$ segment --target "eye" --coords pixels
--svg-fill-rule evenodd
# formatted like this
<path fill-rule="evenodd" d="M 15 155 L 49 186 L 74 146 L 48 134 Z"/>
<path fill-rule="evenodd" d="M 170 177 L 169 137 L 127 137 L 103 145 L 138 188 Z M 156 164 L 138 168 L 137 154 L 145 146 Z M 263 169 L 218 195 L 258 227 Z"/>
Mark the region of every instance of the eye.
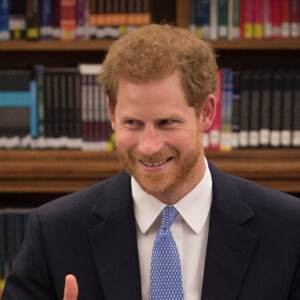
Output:
<path fill-rule="evenodd" d="M 163 120 L 162 120 L 158 123 L 162 126 L 170 125 L 174 123 L 175 123 L 175 121 L 170 119 L 165 119 Z"/>
<path fill-rule="evenodd" d="M 133 127 L 134 128 L 143 126 L 143 123 L 140 121 L 132 119 L 129 119 L 125 121 L 125 124 L 129 126 L 129 127 Z"/>

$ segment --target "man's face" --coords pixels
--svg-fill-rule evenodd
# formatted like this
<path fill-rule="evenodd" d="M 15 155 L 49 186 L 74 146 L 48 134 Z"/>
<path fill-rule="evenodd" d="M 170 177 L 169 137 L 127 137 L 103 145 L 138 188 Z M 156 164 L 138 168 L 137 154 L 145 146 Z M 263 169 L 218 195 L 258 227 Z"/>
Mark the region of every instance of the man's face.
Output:
<path fill-rule="evenodd" d="M 171 76 L 146 83 L 136 84 L 123 79 L 119 82 L 116 108 L 114 114 L 111 113 L 112 125 L 116 133 L 116 145 L 119 158 L 127 170 L 137 181 L 144 190 L 165 202 L 169 194 L 176 198 L 182 197 L 190 191 L 202 178 L 205 168 L 203 157 L 201 126 L 202 116 L 196 117 L 195 110 L 188 105 L 184 95 L 179 72 L 175 72 Z"/>

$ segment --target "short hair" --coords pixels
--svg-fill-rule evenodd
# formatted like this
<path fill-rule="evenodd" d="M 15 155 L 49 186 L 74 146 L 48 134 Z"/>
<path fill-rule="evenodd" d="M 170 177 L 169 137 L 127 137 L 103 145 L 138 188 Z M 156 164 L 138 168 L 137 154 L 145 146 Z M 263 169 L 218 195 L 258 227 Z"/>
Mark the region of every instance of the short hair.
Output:
<path fill-rule="evenodd" d="M 195 36 L 187 30 L 168 25 L 151 24 L 143 27 L 123 36 L 111 45 L 102 66 L 102 71 L 99 77 L 99 82 L 103 87 L 109 99 L 112 110 L 114 113 L 117 102 L 118 83 L 120 79 L 125 79 L 131 82 L 138 83 L 145 83 L 157 79 L 164 78 L 179 70 L 181 74 L 183 88 L 186 99 L 189 106 L 194 107 L 196 111 L 200 111 L 203 103 L 207 96 L 216 90 L 216 75 L 217 69 L 216 56 L 211 45 Z"/>

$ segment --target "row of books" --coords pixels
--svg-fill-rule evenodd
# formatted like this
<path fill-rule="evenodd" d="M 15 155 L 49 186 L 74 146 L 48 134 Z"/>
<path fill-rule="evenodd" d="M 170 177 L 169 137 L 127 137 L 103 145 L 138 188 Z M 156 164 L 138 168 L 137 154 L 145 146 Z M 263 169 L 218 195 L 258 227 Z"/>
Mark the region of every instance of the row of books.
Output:
<path fill-rule="evenodd" d="M 110 150 L 114 148 L 112 131 L 109 118 L 109 114 L 106 104 L 106 96 L 102 88 L 97 82 L 97 78 L 101 70 L 101 64 L 81 64 L 76 68 L 47 68 L 41 65 L 37 65 L 32 72 L 28 70 L 18 70 L 0 71 L 0 148 L 13 149 L 11 148 L 56 149 L 61 148 L 91 150 Z"/>
<path fill-rule="evenodd" d="M 44 66 L 34 66 L 34 81 L 30 71 L 0 71 L 0 148 L 28 148 L 41 149 L 62 148 L 90 150 L 114 150 L 114 134 L 111 128 L 105 93 L 97 81 L 98 75 L 101 71 L 101 64 L 81 64 L 76 68 L 48 68 Z M 213 124 L 210 130 L 204 134 L 204 144 L 206 148 L 214 149 L 229 150 L 233 148 L 258 147 L 300 147 L 300 70 L 283 71 L 279 70 L 252 70 L 234 71 L 230 69 L 220 69 L 218 73 L 218 89 L 215 94 L 217 101 L 217 113 Z"/>
<path fill-rule="evenodd" d="M 204 134 L 204 147 L 216 150 L 230 150 L 234 148 L 300 147 L 300 70 L 286 71 L 276 70 L 234 71 L 230 69 L 223 69 L 218 71 L 218 88 L 215 94 L 217 101 L 217 112 L 213 123 L 209 131 Z"/>
<path fill-rule="evenodd" d="M 21 39 L 35 40 L 40 39 L 61 39 L 63 40 L 76 39 L 80 40 L 98 38 L 117 38 L 122 34 L 135 29 L 135 27 L 151 23 L 151 8 L 149 0 L 66 0 L 1 0 L 0 5 L 0 40 Z"/>
<path fill-rule="evenodd" d="M 190 29 L 193 33 L 201 38 L 208 39 L 250 39 L 273 38 L 300 38 L 300 2 L 297 0 L 190 0 Z"/>
<path fill-rule="evenodd" d="M 25 232 L 25 228 L 29 213 L 30 209 L 12 208 L 1 208 L 0 211 L 0 297 L 4 286 L 5 279 L 10 271 L 11 271 L 12 265 L 21 247 L 24 238 Z"/>

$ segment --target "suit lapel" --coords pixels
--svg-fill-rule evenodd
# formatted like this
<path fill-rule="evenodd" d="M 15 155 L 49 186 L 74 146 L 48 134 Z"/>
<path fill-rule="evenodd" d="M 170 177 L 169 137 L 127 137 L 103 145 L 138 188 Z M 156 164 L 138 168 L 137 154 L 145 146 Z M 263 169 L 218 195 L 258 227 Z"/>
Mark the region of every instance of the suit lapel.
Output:
<path fill-rule="evenodd" d="M 102 198 L 93 209 L 93 213 L 100 217 L 100 222 L 89 230 L 89 236 L 91 247 L 102 288 L 106 299 L 141 299 L 141 289 L 140 276 L 136 235 L 136 228 L 132 202 L 129 177 L 122 172 L 117 178 L 108 183 L 104 193 L 100 197 Z"/>
<path fill-rule="evenodd" d="M 213 199 L 210 218 L 209 235 L 208 239 L 202 293 L 202 300 L 221 299 L 237 299 L 238 294 L 250 262 L 253 250 L 256 244 L 257 236 L 243 227 L 243 224 L 251 219 L 255 215 L 249 206 L 242 202 L 238 187 L 234 183 L 228 176 L 223 174 L 211 165 L 210 168 L 213 179 Z"/>

